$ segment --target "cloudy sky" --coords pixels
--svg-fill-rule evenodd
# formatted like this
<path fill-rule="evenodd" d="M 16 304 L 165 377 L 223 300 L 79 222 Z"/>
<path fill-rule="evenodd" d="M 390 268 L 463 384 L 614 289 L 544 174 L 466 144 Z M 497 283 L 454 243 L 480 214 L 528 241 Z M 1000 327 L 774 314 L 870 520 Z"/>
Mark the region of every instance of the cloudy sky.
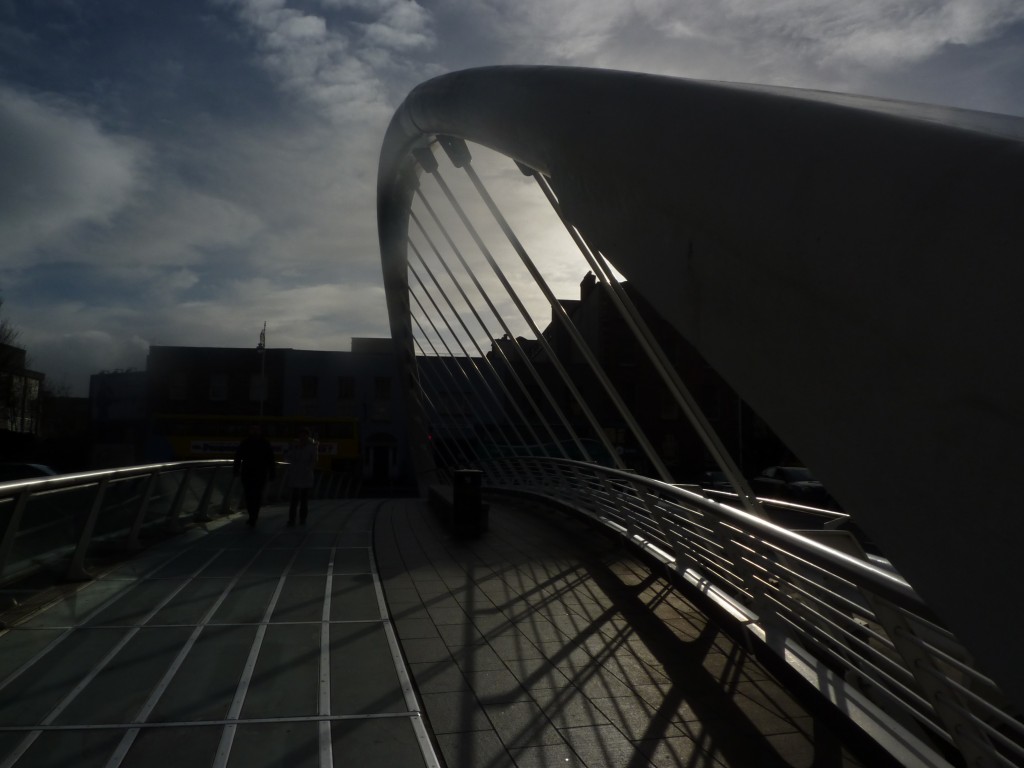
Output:
<path fill-rule="evenodd" d="M 265 319 L 271 347 L 347 350 L 351 336 L 388 336 L 375 227 L 375 174 L 381 139 L 391 113 L 415 84 L 446 71 L 489 64 L 564 64 L 633 70 L 687 77 L 828 89 L 1024 116 L 1024 4 L 1017 0 L 419 0 L 0 0 L 0 292 L 5 317 L 18 328 L 33 363 L 57 388 L 85 395 L 90 372 L 143 367 L 149 344 L 254 346 Z"/>

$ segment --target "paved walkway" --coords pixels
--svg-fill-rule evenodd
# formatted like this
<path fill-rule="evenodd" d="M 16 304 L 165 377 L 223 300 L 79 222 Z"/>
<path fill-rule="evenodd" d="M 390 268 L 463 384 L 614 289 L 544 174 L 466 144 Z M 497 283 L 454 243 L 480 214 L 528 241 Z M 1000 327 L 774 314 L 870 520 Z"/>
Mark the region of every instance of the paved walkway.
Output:
<path fill-rule="evenodd" d="M 376 524 L 376 549 L 390 610 L 437 742 L 449 768 L 586 766 L 590 768 L 673 766 L 696 768 L 798 766 L 824 768 L 885 765 L 875 751 L 855 758 L 828 724 L 795 701 L 747 652 L 724 636 L 683 596 L 610 539 L 582 523 L 522 501 L 504 499 L 490 508 L 491 530 L 477 541 L 460 542 L 445 535 L 434 518 L 409 504 L 383 507 Z"/>
<path fill-rule="evenodd" d="M 282 508 L 267 508 L 255 533 L 237 518 L 158 546 L 34 612 L 22 612 L 16 627 L 0 635 L 0 768 L 32 766 L 411 766 L 445 764 L 450 768 L 597 766 L 799 766 L 833 768 L 879 765 L 872 756 L 854 756 L 829 727 L 786 693 L 747 653 L 716 630 L 692 604 L 604 536 L 570 519 L 512 500 L 491 505 L 491 529 L 481 540 L 451 540 L 418 500 L 348 500 L 315 503 L 308 527 L 287 529 Z"/>
<path fill-rule="evenodd" d="M 0 638 L 0 766 L 108 767 L 209 766 L 256 768 L 345 765 L 414 766 L 425 764 L 415 725 L 420 721 L 399 653 L 393 653 L 372 566 L 372 528 L 377 502 L 317 502 L 309 526 L 286 529 L 283 508 L 267 508 L 254 532 L 238 518 L 151 549 L 27 618 Z"/>

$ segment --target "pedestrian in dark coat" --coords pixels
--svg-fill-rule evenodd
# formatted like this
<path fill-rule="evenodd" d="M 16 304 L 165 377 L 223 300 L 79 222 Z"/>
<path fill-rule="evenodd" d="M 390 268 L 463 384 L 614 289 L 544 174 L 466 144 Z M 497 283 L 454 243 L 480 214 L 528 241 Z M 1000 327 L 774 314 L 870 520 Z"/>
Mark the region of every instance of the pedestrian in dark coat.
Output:
<path fill-rule="evenodd" d="M 241 478 L 248 517 L 248 525 L 255 527 L 263 500 L 265 486 L 268 480 L 273 480 L 275 471 L 275 459 L 272 446 L 262 433 L 262 428 L 258 425 L 253 425 L 250 429 L 250 433 L 239 445 L 236 451 L 234 461 L 234 475 Z"/>

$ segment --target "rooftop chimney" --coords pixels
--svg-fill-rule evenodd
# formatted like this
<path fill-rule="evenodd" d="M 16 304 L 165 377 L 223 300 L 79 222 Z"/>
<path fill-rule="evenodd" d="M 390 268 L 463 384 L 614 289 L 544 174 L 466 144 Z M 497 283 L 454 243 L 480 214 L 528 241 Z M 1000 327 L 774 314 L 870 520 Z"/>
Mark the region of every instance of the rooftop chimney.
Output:
<path fill-rule="evenodd" d="M 596 284 L 596 277 L 592 272 L 588 272 L 580 283 L 580 295 L 581 301 L 586 300 Z"/>

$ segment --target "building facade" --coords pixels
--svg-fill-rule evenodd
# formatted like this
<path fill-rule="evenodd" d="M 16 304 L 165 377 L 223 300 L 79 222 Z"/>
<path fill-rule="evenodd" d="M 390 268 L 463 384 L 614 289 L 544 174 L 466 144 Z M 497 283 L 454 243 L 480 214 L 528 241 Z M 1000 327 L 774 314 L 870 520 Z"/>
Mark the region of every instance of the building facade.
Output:
<path fill-rule="evenodd" d="M 96 374 L 91 381 L 92 416 L 101 454 L 116 456 L 116 464 L 127 464 L 129 452 L 137 462 L 229 457 L 252 424 L 259 423 L 280 455 L 305 427 L 317 435 L 320 446 L 319 469 L 354 473 L 364 486 L 396 486 L 407 482 L 411 476 L 404 400 L 399 397 L 392 340 L 355 338 L 349 351 L 151 346 L 142 379 L 126 380 L 123 374 Z M 133 425 L 140 425 L 145 434 L 140 441 Z"/>
<path fill-rule="evenodd" d="M 25 453 L 32 449 L 40 429 L 45 375 L 27 368 L 27 350 L 7 344 L 0 344 L 0 460 L 25 460 Z"/>

